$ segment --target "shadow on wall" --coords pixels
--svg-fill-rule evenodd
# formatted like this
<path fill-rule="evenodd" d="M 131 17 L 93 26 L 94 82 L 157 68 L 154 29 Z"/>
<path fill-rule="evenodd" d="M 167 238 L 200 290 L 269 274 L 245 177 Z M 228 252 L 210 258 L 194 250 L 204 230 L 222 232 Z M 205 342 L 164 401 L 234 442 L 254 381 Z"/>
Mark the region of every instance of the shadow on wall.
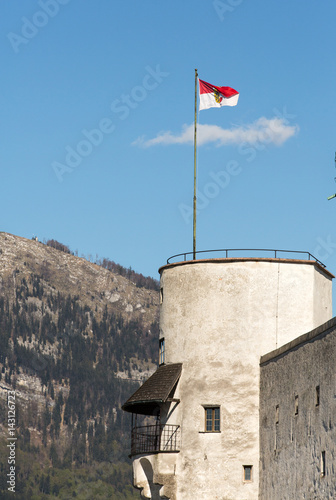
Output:
<path fill-rule="evenodd" d="M 141 489 L 141 497 L 144 498 L 154 500 L 170 500 L 165 495 L 161 496 L 160 491 L 161 493 L 163 489 L 163 485 L 159 484 L 155 484 L 153 481 L 153 469 L 151 464 L 149 460 L 145 458 L 141 458 L 139 462 L 140 466 L 137 472 L 134 486 Z"/>

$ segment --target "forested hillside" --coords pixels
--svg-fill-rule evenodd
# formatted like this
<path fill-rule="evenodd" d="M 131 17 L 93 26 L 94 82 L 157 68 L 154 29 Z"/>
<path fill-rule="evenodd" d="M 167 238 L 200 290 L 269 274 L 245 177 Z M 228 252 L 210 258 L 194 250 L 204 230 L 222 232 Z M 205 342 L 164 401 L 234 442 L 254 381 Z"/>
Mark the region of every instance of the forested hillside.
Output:
<path fill-rule="evenodd" d="M 129 458 L 130 417 L 121 410 L 122 403 L 155 368 L 157 360 L 158 336 L 158 301 L 157 282 L 151 278 L 143 278 L 136 283 L 131 280 L 142 275 L 133 272 L 126 276 L 113 270 L 112 261 L 105 259 L 105 265 L 93 264 L 60 248 L 0 232 L 0 498 L 13 498 L 13 493 L 8 488 L 9 456 L 8 439 L 15 434 L 15 494 L 17 499 L 77 498 L 82 499 L 126 499 L 140 496 L 131 486 L 131 470 Z M 15 426 L 10 418 L 11 395 L 15 395 Z"/>

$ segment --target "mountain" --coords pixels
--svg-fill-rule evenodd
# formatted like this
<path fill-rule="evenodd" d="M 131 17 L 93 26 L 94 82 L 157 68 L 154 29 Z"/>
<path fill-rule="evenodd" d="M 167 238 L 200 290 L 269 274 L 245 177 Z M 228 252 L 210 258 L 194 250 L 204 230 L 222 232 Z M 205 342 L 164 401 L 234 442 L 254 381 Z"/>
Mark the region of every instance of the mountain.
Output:
<path fill-rule="evenodd" d="M 107 259 L 93 263 L 73 255 L 67 247 L 54 240 L 44 243 L 0 232 L 0 498 L 10 498 L 8 478 L 10 473 L 9 438 L 15 436 L 15 492 L 18 499 L 83 498 L 138 498 L 131 488 L 131 471 L 128 457 L 130 429 L 129 416 L 123 413 L 120 406 L 136 388 L 156 369 L 158 345 L 158 282 L 127 269 Z M 15 425 L 12 419 L 15 411 Z"/>

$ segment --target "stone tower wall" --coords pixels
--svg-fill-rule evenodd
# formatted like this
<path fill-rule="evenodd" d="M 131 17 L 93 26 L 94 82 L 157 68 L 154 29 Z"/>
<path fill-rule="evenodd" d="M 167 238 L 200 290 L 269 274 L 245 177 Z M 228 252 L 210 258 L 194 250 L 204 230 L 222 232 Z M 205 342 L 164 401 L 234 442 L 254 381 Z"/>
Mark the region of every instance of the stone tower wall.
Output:
<path fill-rule="evenodd" d="M 167 409 L 167 422 L 181 425 L 182 443 L 180 452 L 177 456 L 174 471 L 176 478 L 176 499 L 185 500 L 192 498 L 232 500 L 257 500 L 259 484 L 259 362 L 260 356 L 288 342 L 331 318 L 331 275 L 312 262 L 271 259 L 227 259 L 182 263 L 161 268 L 161 291 L 160 334 L 165 340 L 165 363 L 183 363 L 182 374 L 174 397 L 179 398 L 180 403 Z M 205 411 L 207 407 L 220 407 L 220 432 L 205 432 Z M 252 481 L 243 481 L 244 466 L 252 466 Z"/>

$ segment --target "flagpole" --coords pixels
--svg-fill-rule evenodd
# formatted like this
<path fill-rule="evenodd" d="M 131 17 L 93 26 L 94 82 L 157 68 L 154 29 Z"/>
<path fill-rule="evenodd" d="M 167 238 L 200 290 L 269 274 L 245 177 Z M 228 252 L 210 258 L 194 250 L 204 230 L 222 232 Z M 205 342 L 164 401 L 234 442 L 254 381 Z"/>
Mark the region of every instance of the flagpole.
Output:
<path fill-rule="evenodd" d="M 197 259 L 196 258 L 196 151 L 197 129 L 197 78 L 198 76 L 197 69 L 195 69 L 195 107 L 194 130 L 194 186 L 193 209 L 193 260 Z"/>

